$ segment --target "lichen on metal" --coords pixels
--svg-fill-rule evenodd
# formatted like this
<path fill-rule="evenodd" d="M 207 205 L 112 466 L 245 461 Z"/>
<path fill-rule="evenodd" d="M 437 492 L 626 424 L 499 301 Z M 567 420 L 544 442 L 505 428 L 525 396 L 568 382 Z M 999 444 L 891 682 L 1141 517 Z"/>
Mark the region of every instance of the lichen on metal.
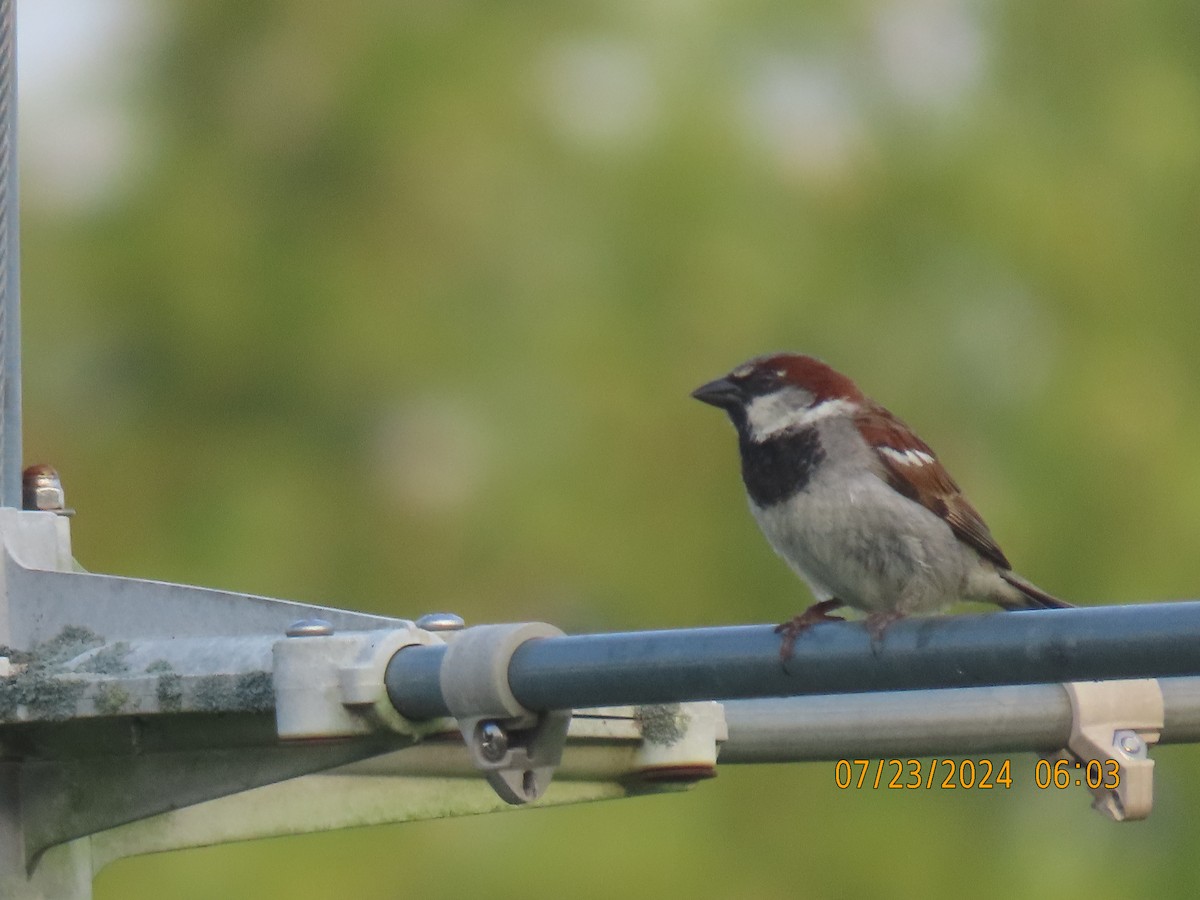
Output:
<path fill-rule="evenodd" d="M 689 718 L 686 712 L 678 702 L 667 704 L 654 704 L 635 707 L 635 720 L 645 741 L 667 746 L 671 746 L 683 738 L 687 731 Z"/>
<path fill-rule="evenodd" d="M 270 712 L 274 710 L 275 698 L 271 672 L 259 671 L 232 675 L 210 675 L 198 679 L 193 694 L 193 705 L 196 710 L 210 712 Z"/>
<path fill-rule="evenodd" d="M 63 720 L 77 714 L 79 703 L 87 687 L 84 681 L 71 675 L 66 663 L 104 643 L 103 639 L 86 628 L 67 626 L 51 639 L 24 651 L 0 646 L 0 654 L 8 657 L 11 667 L 9 676 L 0 680 L 0 721 L 24 721 L 32 719 Z"/>
<path fill-rule="evenodd" d="M 130 670 L 127 659 L 133 649 L 127 641 L 118 641 L 112 644 L 99 648 L 86 659 L 74 666 L 74 671 L 111 675 L 127 674 Z"/>
<path fill-rule="evenodd" d="M 164 712 L 179 712 L 182 708 L 183 693 L 182 684 L 182 676 L 175 672 L 171 663 L 164 659 L 158 659 L 146 666 L 146 673 L 156 675 L 155 693 L 160 709 Z"/>
<path fill-rule="evenodd" d="M 101 684 L 96 686 L 92 701 L 97 714 L 101 716 L 112 716 L 119 715 L 127 709 L 133 700 L 130 693 L 118 684 Z"/>
<path fill-rule="evenodd" d="M 105 642 L 105 638 L 81 626 L 66 626 L 52 638 L 24 650 L 0 647 L 0 653 L 9 659 L 9 675 L 0 679 L 0 722 L 57 721 L 72 718 L 192 711 L 214 713 L 244 712 L 272 713 L 275 702 L 272 674 L 262 663 L 269 660 L 269 639 L 263 640 L 263 652 L 221 655 L 220 645 L 196 647 L 197 641 L 180 640 L 171 648 L 192 671 L 183 674 L 172 661 L 157 655 L 158 642 L 147 648 L 134 641 Z"/>
<path fill-rule="evenodd" d="M 52 639 L 37 643 L 27 650 L 0 646 L 0 654 L 8 657 L 14 665 L 31 665 L 41 668 L 50 667 L 76 658 L 89 650 L 103 646 L 104 639 L 86 627 L 71 625 L 63 627 Z"/>
<path fill-rule="evenodd" d="M 75 715 L 86 685 L 81 681 L 62 678 L 36 667 L 16 665 L 12 674 L 0 682 L 0 721 L 25 721 L 31 719 L 41 719 L 53 721 L 65 720 Z"/>

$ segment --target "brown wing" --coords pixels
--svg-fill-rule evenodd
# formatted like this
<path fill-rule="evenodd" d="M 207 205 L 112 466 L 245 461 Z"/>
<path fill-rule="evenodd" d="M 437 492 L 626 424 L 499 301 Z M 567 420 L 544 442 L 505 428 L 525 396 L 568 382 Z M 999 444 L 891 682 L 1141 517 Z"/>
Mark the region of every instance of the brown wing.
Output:
<path fill-rule="evenodd" d="M 881 407 L 868 404 L 856 416 L 856 424 L 866 440 L 875 450 L 887 481 L 898 492 L 921 504 L 947 522 L 957 537 L 988 559 L 1004 569 L 1010 569 L 1011 565 L 997 545 L 980 515 L 963 496 L 960 489 L 938 460 L 933 451 L 902 422 Z"/>

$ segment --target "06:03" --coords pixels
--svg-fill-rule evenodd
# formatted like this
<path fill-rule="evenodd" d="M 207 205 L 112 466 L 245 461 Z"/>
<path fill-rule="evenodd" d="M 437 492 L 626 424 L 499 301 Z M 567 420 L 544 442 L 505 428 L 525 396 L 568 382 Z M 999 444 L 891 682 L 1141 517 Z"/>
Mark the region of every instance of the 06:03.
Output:
<path fill-rule="evenodd" d="M 1072 785 L 1085 785 L 1090 789 L 1099 789 L 1116 790 L 1120 785 L 1120 772 L 1119 763 L 1114 759 L 1090 759 L 1083 762 L 1065 759 L 1051 760 L 1040 758 L 1035 765 L 1035 783 L 1038 788 L 1043 789 L 1053 787 L 1062 789 Z"/>

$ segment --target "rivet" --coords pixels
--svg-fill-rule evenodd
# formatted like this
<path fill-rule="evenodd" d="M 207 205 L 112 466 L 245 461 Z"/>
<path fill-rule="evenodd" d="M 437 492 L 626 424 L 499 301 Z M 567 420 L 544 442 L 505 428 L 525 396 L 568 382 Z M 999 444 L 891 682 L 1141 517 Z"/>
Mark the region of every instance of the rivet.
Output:
<path fill-rule="evenodd" d="M 287 637 L 307 637 L 332 635 L 334 631 L 332 624 L 324 619 L 313 618 L 300 620 L 292 624 L 286 631 Z"/>
<path fill-rule="evenodd" d="M 463 618 L 453 613 L 439 612 L 422 615 L 415 623 L 418 627 L 426 631 L 435 632 L 458 631 L 464 628 L 465 623 Z"/>

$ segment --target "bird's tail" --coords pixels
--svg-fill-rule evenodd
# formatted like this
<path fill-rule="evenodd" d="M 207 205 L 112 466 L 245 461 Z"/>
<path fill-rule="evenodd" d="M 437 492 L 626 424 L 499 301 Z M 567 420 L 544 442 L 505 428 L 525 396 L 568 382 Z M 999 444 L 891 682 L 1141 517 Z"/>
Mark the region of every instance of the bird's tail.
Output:
<path fill-rule="evenodd" d="M 1046 592 L 1011 570 L 1002 569 L 997 572 L 1006 583 L 1016 589 L 1018 596 L 1012 600 L 1001 600 L 995 601 L 1006 610 L 1035 609 L 1052 609 L 1073 608 L 1073 605 Z"/>

